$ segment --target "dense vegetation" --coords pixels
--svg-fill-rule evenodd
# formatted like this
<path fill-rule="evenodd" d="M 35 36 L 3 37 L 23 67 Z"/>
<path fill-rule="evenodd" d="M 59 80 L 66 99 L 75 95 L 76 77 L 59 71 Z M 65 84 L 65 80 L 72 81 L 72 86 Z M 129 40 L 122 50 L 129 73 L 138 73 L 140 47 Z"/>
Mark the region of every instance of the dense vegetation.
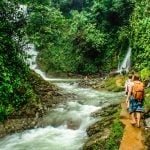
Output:
<path fill-rule="evenodd" d="M 32 90 L 30 85 L 27 81 L 27 76 L 29 72 L 29 70 L 24 61 L 25 56 L 22 50 L 22 38 L 24 34 L 24 30 L 23 29 L 25 24 L 25 20 L 24 15 L 20 12 L 22 11 L 16 11 L 20 9 L 19 8 L 15 3 L 9 3 L 5 2 L 2 0 L 0 3 L 0 56 L 0 121 L 3 120 L 15 110 L 19 108 L 23 105 L 27 103 L 31 97 L 33 101 L 33 95 Z"/>
<path fill-rule="evenodd" d="M 55 70 L 66 72 L 89 73 L 93 73 L 103 71 L 108 71 L 112 68 L 116 67 L 119 59 L 122 58 L 117 56 L 125 52 L 128 46 L 125 42 L 124 46 L 121 41 L 122 40 L 118 41 L 118 32 L 121 28 L 126 27 L 129 23 L 129 18 L 133 8 L 132 2 L 128 1 L 115 1 L 103 0 L 100 2 L 95 0 L 91 2 L 84 2 L 81 4 L 78 0 L 74 6 L 70 1 L 66 1 L 59 3 L 54 1 L 50 4 L 39 4 L 29 5 L 31 11 L 29 17 L 28 31 L 31 38 L 34 42 L 40 52 L 39 59 L 39 63 L 43 66 L 45 71 Z M 65 8 L 70 8 L 70 10 L 66 10 Z M 125 41 L 128 42 L 128 40 Z"/>
<path fill-rule="evenodd" d="M 132 66 L 135 70 L 139 71 L 145 68 L 150 68 L 148 63 L 150 58 L 149 45 L 150 41 L 149 36 L 149 28 L 150 24 L 149 17 L 149 0 L 144 1 L 126 0 L 87 0 L 63 0 L 59 1 L 54 0 L 48 1 L 47 0 L 34 2 L 32 0 L 28 0 L 29 14 L 27 31 L 30 38 L 35 44 L 40 53 L 38 60 L 39 65 L 45 72 L 52 71 L 70 72 L 79 73 L 85 73 L 108 72 L 113 69 L 117 69 L 117 64 L 122 60 L 129 46 L 132 48 L 133 58 Z"/>
<path fill-rule="evenodd" d="M 136 69 L 139 70 L 146 68 L 149 69 L 150 67 L 150 31 L 150 0 L 147 0 L 143 1 L 137 1 L 135 4 L 135 6 L 134 11 L 130 20 L 131 32 L 131 42 L 133 50 L 134 56 L 133 54 L 133 58 L 135 66 Z"/>

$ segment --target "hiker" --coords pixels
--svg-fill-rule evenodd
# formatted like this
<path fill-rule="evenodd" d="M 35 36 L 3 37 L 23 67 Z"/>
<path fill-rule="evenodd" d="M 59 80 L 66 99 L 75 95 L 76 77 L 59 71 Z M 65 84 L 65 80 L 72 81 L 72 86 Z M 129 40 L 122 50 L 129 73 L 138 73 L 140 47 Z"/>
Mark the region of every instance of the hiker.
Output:
<path fill-rule="evenodd" d="M 140 127 L 141 114 L 144 110 L 144 85 L 140 80 L 140 79 L 139 75 L 135 74 L 133 78 L 133 82 L 130 87 L 129 90 L 127 98 L 127 100 L 128 102 L 130 98 L 130 100 L 129 111 L 131 115 L 131 124 L 135 125 L 135 123 L 137 127 Z M 135 116 L 135 114 L 137 119 L 136 121 Z"/>
<path fill-rule="evenodd" d="M 132 83 L 132 77 L 133 77 L 131 73 L 130 75 L 129 73 L 128 78 L 125 83 L 125 92 L 127 96 L 129 91 L 130 86 Z M 129 108 L 129 105 L 130 101 L 129 103 L 130 99 L 129 98 L 129 101 L 126 101 L 127 109 Z"/>

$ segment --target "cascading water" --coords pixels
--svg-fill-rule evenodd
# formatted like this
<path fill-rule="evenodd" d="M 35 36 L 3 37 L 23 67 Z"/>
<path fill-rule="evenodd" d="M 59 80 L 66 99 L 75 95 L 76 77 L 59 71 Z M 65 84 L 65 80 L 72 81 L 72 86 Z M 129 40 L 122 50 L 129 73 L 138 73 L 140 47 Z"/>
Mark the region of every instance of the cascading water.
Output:
<path fill-rule="evenodd" d="M 68 102 L 61 104 L 56 108 L 47 113 L 47 115 L 43 117 L 43 123 L 46 126 L 42 128 L 36 128 L 31 130 L 27 130 L 21 133 L 17 133 L 6 137 L 0 140 L 0 150 L 63 150 L 78 150 L 82 149 L 82 147 L 87 138 L 86 130 L 89 125 L 95 123 L 96 119 L 91 117 L 90 114 L 95 111 L 102 108 L 105 105 L 119 101 L 123 95 L 121 93 L 101 92 L 88 88 L 82 88 L 78 87 L 78 85 L 75 81 L 70 84 L 70 80 L 65 79 L 65 83 L 62 79 L 50 78 L 46 77 L 44 73 L 38 68 L 35 62 L 37 54 L 38 54 L 35 50 L 34 45 L 28 44 L 26 48 L 31 56 L 28 60 L 31 69 L 35 70 L 39 74 L 46 80 L 53 80 L 55 79 L 55 83 L 58 87 L 62 89 L 64 93 L 72 93 L 76 95 L 72 99 L 68 98 Z"/>
<path fill-rule="evenodd" d="M 19 7 L 18 11 L 22 12 L 24 15 L 27 15 L 27 5 L 19 5 Z"/>
<path fill-rule="evenodd" d="M 118 69 L 117 72 L 121 73 L 122 71 L 129 72 L 129 70 L 131 66 L 131 47 L 129 47 L 126 55 L 122 63 L 120 64 L 122 65 L 118 65 Z"/>

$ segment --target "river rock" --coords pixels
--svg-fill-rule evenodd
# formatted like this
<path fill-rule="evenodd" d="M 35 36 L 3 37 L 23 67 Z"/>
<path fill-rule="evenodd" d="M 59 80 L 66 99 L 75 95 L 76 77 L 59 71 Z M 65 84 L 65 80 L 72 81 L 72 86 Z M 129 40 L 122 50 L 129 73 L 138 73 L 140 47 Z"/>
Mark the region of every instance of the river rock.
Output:
<path fill-rule="evenodd" d="M 76 130 L 77 129 L 80 127 L 80 121 L 78 121 L 68 120 L 67 123 L 67 128 L 70 129 Z"/>
<path fill-rule="evenodd" d="M 150 146 L 150 128 L 147 128 L 147 126 L 144 130 L 144 143 L 147 147 L 147 150 L 149 150 Z"/>
<path fill-rule="evenodd" d="M 92 125 L 86 130 L 89 137 L 89 138 L 85 144 L 84 143 L 83 150 L 93 150 L 95 149 L 102 150 L 106 149 L 106 140 L 109 139 L 112 128 L 113 121 L 115 120 L 116 116 L 114 114 L 119 111 L 120 107 L 120 104 L 114 104 L 107 106 L 93 113 L 92 114 L 93 117 L 97 117 L 98 119 L 98 121 Z"/>
<path fill-rule="evenodd" d="M 108 116 L 104 118 L 99 121 L 98 121 L 88 128 L 87 128 L 86 132 L 87 131 L 88 136 L 91 136 L 99 132 L 103 131 L 104 128 L 106 128 L 110 127 L 112 123 L 115 118 L 115 116 L 114 118 L 111 114 L 110 116 Z"/>
<path fill-rule="evenodd" d="M 120 72 L 115 71 L 111 71 L 113 72 L 110 72 L 108 76 L 110 77 L 114 77 L 120 74 Z"/>
<path fill-rule="evenodd" d="M 101 81 L 101 79 L 99 78 L 90 79 L 86 78 L 88 79 L 84 79 L 79 82 L 78 81 L 78 85 L 81 87 L 85 87 L 83 88 L 87 87 L 91 87 L 90 88 L 95 86 L 97 83 Z"/>
<path fill-rule="evenodd" d="M 84 144 L 83 149 L 84 150 L 93 150 L 95 145 L 97 145 L 99 148 L 99 150 L 103 150 L 106 148 L 103 147 L 106 139 L 110 136 L 110 130 L 106 128 L 106 129 L 103 130 L 103 132 L 99 132 L 94 135 Z"/>
<path fill-rule="evenodd" d="M 100 109 L 95 112 L 94 112 L 90 115 L 93 117 L 97 117 L 101 116 L 105 117 L 113 114 L 119 110 L 120 106 L 117 104 L 112 104 L 106 107 L 102 108 L 102 110 Z"/>

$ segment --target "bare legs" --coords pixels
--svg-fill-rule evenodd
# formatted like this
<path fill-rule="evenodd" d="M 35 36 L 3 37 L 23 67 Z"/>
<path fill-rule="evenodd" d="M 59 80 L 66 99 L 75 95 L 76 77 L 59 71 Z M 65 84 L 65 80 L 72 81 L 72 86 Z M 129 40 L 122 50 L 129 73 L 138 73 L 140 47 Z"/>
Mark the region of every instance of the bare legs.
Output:
<path fill-rule="evenodd" d="M 135 113 L 133 113 L 135 112 L 131 113 L 131 124 L 136 124 Z"/>
<path fill-rule="evenodd" d="M 137 127 L 140 127 L 141 113 L 140 112 L 136 112 L 137 120 Z"/>
<path fill-rule="evenodd" d="M 128 110 L 129 108 L 130 102 L 128 101 L 126 101 L 126 104 Z"/>
<path fill-rule="evenodd" d="M 137 127 L 140 127 L 141 113 L 139 112 L 133 113 L 135 112 L 131 113 L 131 124 L 136 124 L 137 122 Z M 136 113 L 137 120 L 135 119 L 135 115 Z"/>

